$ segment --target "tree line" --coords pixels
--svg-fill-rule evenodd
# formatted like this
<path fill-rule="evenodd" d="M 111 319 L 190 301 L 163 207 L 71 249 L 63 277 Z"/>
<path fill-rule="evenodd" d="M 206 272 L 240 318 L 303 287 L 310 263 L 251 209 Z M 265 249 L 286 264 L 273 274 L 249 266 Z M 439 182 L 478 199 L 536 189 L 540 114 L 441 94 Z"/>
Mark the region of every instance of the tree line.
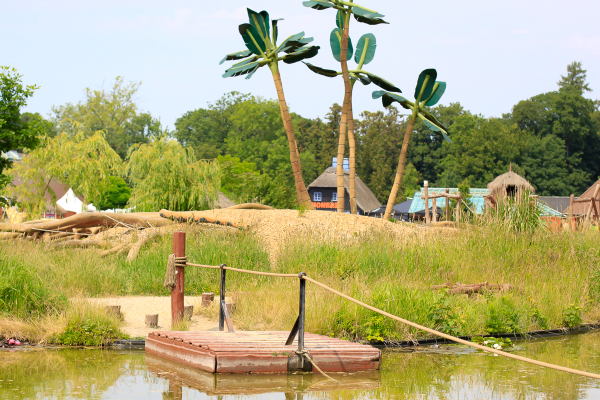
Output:
<path fill-rule="evenodd" d="M 140 111 L 134 101 L 140 83 L 127 83 L 119 76 L 111 90 L 86 90 L 85 100 L 54 107 L 49 119 L 37 114 L 19 113 L 19 120 L 9 119 L 7 110 L 0 117 L 13 122 L 3 124 L 0 129 L 27 132 L 28 143 L 13 142 L 8 150 L 33 148 L 37 143 L 32 137 L 44 137 L 41 146 L 61 134 L 75 141 L 100 135 L 121 160 L 131 161 L 133 150 L 148 146 L 155 146 L 145 151 L 160 163 L 160 152 L 189 157 L 189 165 L 202 161 L 218 164 L 218 177 L 214 177 L 215 169 L 199 169 L 220 182 L 217 186 L 205 180 L 198 184 L 213 190 L 217 187 L 236 202 L 260 202 L 281 208 L 297 208 L 295 183 L 290 164 L 290 152 L 278 102 L 238 92 L 229 93 L 205 107 L 187 112 L 176 120 L 174 131 L 167 131 L 151 113 Z M 448 130 L 453 143 L 447 143 L 420 121 L 416 122 L 407 155 L 407 165 L 398 200 L 411 196 L 424 180 L 429 180 L 431 186 L 448 187 L 469 186 L 484 187 L 496 176 L 507 171 L 509 167 L 529 180 L 540 195 L 566 196 L 572 193 L 579 195 L 600 177 L 600 102 L 583 97 L 591 91 L 581 62 L 572 62 L 558 82 L 557 90 L 541 94 L 517 103 L 510 112 L 498 117 L 487 117 L 466 111 L 459 102 L 432 107 L 428 109 Z M 383 204 L 387 201 L 392 185 L 407 116 L 392 105 L 384 111 L 364 112 L 354 121 L 356 142 L 356 172 Z M 305 180 L 308 184 L 327 168 L 337 154 L 342 107 L 334 103 L 323 118 L 307 118 L 291 113 L 292 121 Z M 106 177 L 97 201 L 113 206 L 124 206 L 125 193 L 135 186 L 140 188 L 141 178 L 151 173 L 147 158 L 137 157 L 138 167 L 118 174 L 119 179 Z M 171 171 L 185 171 L 186 165 L 162 165 L 160 177 Z M 22 98 L 11 110 L 18 110 L 24 103 Z M 120 199 L 118 204 L 109 204 L 108 197 Z M 154 180 L 154 185 L 169 185 L 167 181 Z M 164 203 L 148 200 L 153 208 Z M 148 191 L 158 190 L 147 180 Z M 29 86 L 26 98 L 36 89 Z M 201 205 L 208 208 L 210 201 L 204 201 Z"/>
<path fill-rule="evenodd" d="M 439 187 L 484 187 L 497 176 L 508 171 L 509 167 L 529 180 L 540 195 L 557 196 L 579 195 L 600 177 L 600 121 L 599 102 L 583 97 L 591 89 L 586 81 L 586 73 L 580 62 L 573 62 L 558 82 L 557 90 L 535 96 L 517 103 L 510 112 L 498 117 L 485 117 L 466 110 L 457 102 L 430 108 L 430 112 L 443 124 L 448 127 L 452 143 L 447 143 L 420 121 L 416 122 L 407 157 L 407 169 L 399 200 L 409 197 L 426 180 Z M 225 193 L 239 200 L 246 200 L 256 197 L 264 201 L 271 189 L 292 194 L 286 198 L 293 199 L 293 188 L 277 102 L 232 92 L 207 107 L 188 112 L 176 121 L 173 136 L 185 146 L 194 148 L 201 158 L 221 158 L 231 172 L 223 186 Z M 399 156 L 402 136 L 407 124 L 407 116 L 392 105 L 384 111 L 364 112 L 355 120 L 357 173 L 382 203 L 386 201 L 393 183 L 395 167 Z M 293 113 L 293 120 L 305 178 L 307 185 L 330 165 L 337 151 L 342 107 L 334 103 L 324 118 L 308 119 Z M 260 177 L 266 177 L 270 186 L 261 190 Z M 242 188 L 238 182 L 255 182 Z M 274 202 L 278 206 L 293 206 Z M 268 198 L 271 203 L 277 199 Z"/>

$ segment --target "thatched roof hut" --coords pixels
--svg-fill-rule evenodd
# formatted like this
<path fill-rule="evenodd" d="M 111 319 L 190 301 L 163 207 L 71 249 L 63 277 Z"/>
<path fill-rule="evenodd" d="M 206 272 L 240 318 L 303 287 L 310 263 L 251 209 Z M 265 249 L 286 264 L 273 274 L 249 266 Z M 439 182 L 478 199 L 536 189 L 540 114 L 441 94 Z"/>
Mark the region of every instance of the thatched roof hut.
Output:
<path fill-rule="evenodd" d="M 536 191 L 531 184 L 524 178 L 512 171 L 512 167 L 511 165 L 509 172 L 503 174 L 497 177 L 486 186 L 496 201 L 510 197 L 520 198 L 525 192 L 532 194 Z"/>

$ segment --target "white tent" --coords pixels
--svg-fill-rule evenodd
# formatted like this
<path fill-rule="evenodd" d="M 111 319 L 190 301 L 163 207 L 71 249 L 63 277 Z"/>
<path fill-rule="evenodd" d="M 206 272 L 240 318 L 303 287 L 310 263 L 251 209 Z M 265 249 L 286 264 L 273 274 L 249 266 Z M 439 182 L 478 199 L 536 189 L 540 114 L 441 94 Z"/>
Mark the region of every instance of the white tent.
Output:
<path fill-rule="evenodd" d="M 65 195 L 57 201 L 57 205 L 63 208 L 64 210 L 73 212 L 78 213 L 86 211 L 97 211 L 93 204 L 85 205 L 75 194 L 71 188 L 64 194 Z"/>

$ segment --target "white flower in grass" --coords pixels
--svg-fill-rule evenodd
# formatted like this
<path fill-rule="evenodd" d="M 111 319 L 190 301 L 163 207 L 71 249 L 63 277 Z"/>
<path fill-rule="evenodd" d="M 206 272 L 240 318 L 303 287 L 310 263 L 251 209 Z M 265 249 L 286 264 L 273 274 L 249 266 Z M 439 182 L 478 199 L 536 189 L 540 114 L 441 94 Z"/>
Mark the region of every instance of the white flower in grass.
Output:
<path fill-rule="evenodd" d="M 490 342 L 487 341 L 484 341 L 483 344 L 486 345 Z"/>
<path fill-rule="evenodd" d="M 500 345 L 496 343 L 496 344 L 493 345 L 494 348 L 500 350 L 502 348 L 501 345 Z"/>

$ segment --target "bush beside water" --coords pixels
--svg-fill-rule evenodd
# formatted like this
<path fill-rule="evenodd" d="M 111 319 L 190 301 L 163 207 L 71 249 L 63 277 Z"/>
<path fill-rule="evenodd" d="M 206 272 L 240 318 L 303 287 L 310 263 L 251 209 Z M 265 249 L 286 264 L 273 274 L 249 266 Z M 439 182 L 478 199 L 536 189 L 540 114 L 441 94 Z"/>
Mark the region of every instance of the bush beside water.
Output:
<path fill-rule="evenodd" d="M 307 238 L 291 240 L 274 265 L 270 265 L 268 255 L 251 232 L 188 227 L 187 256 L 193 262 L 217 265 L 222 263 L 239 268 L 290 273 L 306 272 L 310 276 L 358 299 L 406 319 L 453 334 L 473 335 L 575 327 L 582 322 L 600 322 L 600 253 L 597 232 L 553 233 L 541 229 L 523 230 L 492 224 L 485 226 L 473 224 L 458 230 L 441 230 L 429 235 L 408 234 L 402 242 L 378 232 L 359 238 L 360 246 L 317 242 Z M 116 295 L 170 295 L 163 285 L 167 256 L 172 250 L 172 237 L 166 236 L 146 246 L 135 261 L 129 264 L 122 255 L 99 258 L 97 250 L 68 249 L 47 251 L 42 244 L 21 241 L 0 243 L 2 286 L 35 292 L 26 303 L 19 302 L 10 290 L 1 292 L 2 308 L 6 313 L 22 316 L 25 310 L 43 310 L 38 314 L 65 310 L 64 297 Z M 256 276 L 232 272 L 227 275 L 228 294 L 238 299 L 234 321 L 241 330 L 288 330 L 294 324 L 298 310 L 298 280 Z M 348 302 L 307 283 L 307 331 L 352 339 L 400 340 L 429 337 L 423 333 Z M 447 282 L 478 283 L 484 282 L 513 284 L 515 289 L 506 293 L 488 292 L 469 297 L 431 290 L 430 286 Z M 219 291 L 219 271 L 188 267 L 186 271 L 186 295 Z"/>

